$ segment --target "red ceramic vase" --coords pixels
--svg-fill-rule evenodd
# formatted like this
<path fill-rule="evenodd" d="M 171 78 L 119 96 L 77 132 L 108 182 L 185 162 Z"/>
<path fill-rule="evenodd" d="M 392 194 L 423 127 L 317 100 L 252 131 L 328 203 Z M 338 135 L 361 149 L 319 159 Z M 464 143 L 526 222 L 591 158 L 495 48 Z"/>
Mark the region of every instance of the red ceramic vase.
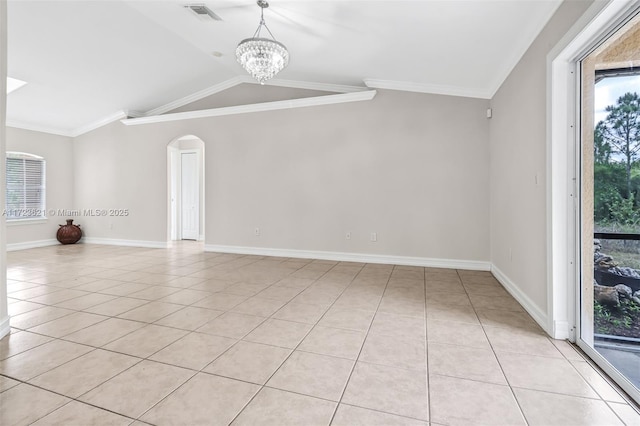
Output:
<path fill-rule="evenodd" d="M 58 241 L 62 244 L 74 244 L 80 240 L 82 236 L 82 231 L 79 225 L 73 225 L 73 219 L 66 219 L 67 225 L 61 225 L 57 232 L 56 236 Z"/>

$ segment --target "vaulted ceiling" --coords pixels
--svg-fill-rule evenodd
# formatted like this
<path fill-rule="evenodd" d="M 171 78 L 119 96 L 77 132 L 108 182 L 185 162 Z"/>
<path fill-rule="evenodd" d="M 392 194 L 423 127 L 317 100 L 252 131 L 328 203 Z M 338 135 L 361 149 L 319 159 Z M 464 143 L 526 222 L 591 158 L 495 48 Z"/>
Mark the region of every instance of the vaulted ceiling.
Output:
<path fill-rule="evenodd" d="M 253 35 L 259 21 L 259 9 L 253 0 L 206 1 L 162 0 L 57 1 L 9 0 L 8 75 L 28 83 L 8 96 L 8 125 L 73 135 L 107 122 L 121 111 L 147 112 L 246 74 L 235 59 L 235 49 L 239 41 Z M 562 0 L 426 0 L 422 1 L 272 0 L 265 14 L 267 24 L 277 39 L 288 47 L 291 57 L 290 65 L 277 76 L 281 80 L 295 81 L 299 87 L 309 83 L 374 87 L 490 98 L 559 5 Z M 183 6 L 203 3 L 221 17 L 221 21 L 200 18 Z"/>

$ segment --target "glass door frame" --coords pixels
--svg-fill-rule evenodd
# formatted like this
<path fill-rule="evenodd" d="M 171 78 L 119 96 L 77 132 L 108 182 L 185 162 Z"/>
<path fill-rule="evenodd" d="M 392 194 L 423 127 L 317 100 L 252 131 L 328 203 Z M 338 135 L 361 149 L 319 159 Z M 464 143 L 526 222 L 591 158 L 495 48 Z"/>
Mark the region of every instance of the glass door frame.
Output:
<path fill-rule="evenodd" d="M 585 354 L 620 386 L 630 397 L 640 404 L 640 391 L 622 374 L 613 366 L 594 348 L 593 303 L 590 304 L 591 312 L 585 311 L 583 278 L 592 279 L 584 276 L 584 267 L 593 267 L 593 256 L 584 256 L 586 243 L 593 240 L 593 235 L 585 235 L 583 227 L 583 219 L 588 215 L 593 216 L 593 211 L 583 211 L 584 206 L 582 197 L 583 183 L 583 119 L 582 115 L 583 85 L 582 64 L 592 51 L 602 44 L 607 38 L 618 30 L 639 11 L 640 1 L 630 1 L 620 10 L 615 18 L 599 24 L 599 28 L 589 28 L 593 33 L 588 43 L 583 43 L 582 53 L 574 60 L 569 68 L 573 68 L 572 74 L 574 94 L 574 101 L 569 115 L 573 115 L 573 143 L 569 140 L 569 156 L 573 163 L 567 165 L 572 171 L 574 184 L 573 189 L 573 214 L 570 220 L 574 226 L 570 227 L 569 238 L 573 243 L 570 247 L 574 252 L 574 267 L 569 271 L 570 283 L 574 283 L 573 290 L 569 289 L 570 299 L 573 292 L 575 320 L 575 333 L 572 339 Z"/>

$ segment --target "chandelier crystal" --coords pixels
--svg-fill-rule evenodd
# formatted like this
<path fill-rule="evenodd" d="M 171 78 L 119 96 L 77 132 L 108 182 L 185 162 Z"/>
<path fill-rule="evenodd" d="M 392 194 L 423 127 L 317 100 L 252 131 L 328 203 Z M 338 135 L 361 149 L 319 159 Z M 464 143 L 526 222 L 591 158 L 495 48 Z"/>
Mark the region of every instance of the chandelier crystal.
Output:
<path fill-rule="evenodd" d="M 287 49 L 284 45 L 276 40 L 264 21 L 264 9 L 269 7 L 268 1 L 258 0 L 257 3 L 261 10 L 261 19 L 258 27 L 253 37 L 242 40 L 239 44 L 236 50 L 236 58 L 246 71 L 261 84 L 272 78 L 289 64 L 289 53 Z M 272 38 L 259 37 L 263 26 Z"/>

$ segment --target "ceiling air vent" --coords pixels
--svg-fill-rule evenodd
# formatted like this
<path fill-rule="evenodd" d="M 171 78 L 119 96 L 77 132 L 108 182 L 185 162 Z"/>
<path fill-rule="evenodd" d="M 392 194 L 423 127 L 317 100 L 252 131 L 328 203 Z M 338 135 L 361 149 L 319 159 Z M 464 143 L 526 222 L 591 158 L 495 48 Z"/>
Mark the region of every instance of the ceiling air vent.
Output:
<path fill-rule="evenodd" d="M 184 7 L 190 10 L 198 16 L 201 20 L 211 20 L 222 21 L 222 18 L 215 13 L 204 4 L 191 4 L 189 5 L 185 5 Z"/>

